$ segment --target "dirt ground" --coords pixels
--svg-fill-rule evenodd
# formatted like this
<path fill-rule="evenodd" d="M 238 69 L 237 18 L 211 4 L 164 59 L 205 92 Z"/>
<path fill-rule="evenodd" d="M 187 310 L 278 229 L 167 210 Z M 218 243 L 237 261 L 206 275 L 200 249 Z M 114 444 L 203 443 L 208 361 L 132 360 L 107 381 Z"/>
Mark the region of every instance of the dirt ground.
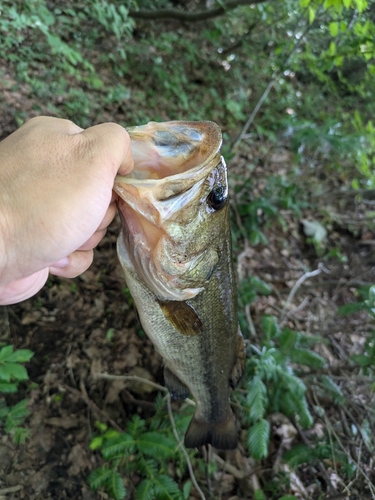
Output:
<path fill-rule="evenodd" d="M 123 382 L 99 380 L 93 376 L 97 373 L 137 375 L 162 383 L 161 357 L 156 354 L 150 341 L 140 332 L 134 312 L 128 301 L 126 287 L 116 253 L 115 246 L 120 227 L 117 219 L 96 251 L 94 263 L 88 271 L 75 280 L 52 278 L 37 296 L 20 304 L 0 309 L 0 341 L 14 344 L 15 348 L 27 348 L 36 353 L 27 367 L 32 385 L 24 385 L 20 395 L 9 399 L 9 403 L 16 402 L 19 397 L 29 397 L 31 414 L 27 421 L 32 435 L 23 446 L 14 446 L 8 435 L 0 436 L 0 497 L 9 500 L 25 499 L 29 500 L 96 499 L 107 497 L 89 490 L 86 481 L 89 472 L 101 464 L 100 456 L 88 448 L 96 420 L 123 428 L 131 414 L 152 415 L 155 392 Z M 372 498 L 369 483 L 375 484 L 374 459 L 361 438 L 350 435 L 351 426 L 361 423 L 374 403 L 374 396 L 367 379 L 354 369 L 348 359 L 351 354 L 360 353 L 372 326 L 366 314 L 359 313 L 350 317 L 338 317 L 337 306 L 356 300 L 355 287 L 359 284 L 373 284 L 375 277 L 373 250 L 375 236 L 365 219 L 365 206 L 348 199 L 335 204 L 337 218 L 329 233 L 330 244 L 338 244 L 347 262 L 323 262 L 301 232 L 300 222 L 292 212 L 282 212 L 288 226 L 284 229 L 276 225 L 265 230 L 268 245 L 241 248 L 235 260 L 240 277 L 257 276 L 274 287 L 271 296 L 259 298 L 248 310 L 256 329 L 261 314 L 275 314 L 281 319 L 283 306 L 299 278 L 309 271 L 321 268 L 320 273 L 301 284 L 286 309 L 284 323 L 297 330 L 321 336 L 327 341 L 319 343 L 316 350 L 329 361 L 325 372 L 331 375 L 351 402 L 350 411 L 340 416 L 330 402 L 320 395 L 309 394 L 309 404 L 314 408 L 316 396 L 326 411 L 325 417 L 314 414 L 315 426 L 309 433 L 289 436 L 291 442 L 302 442 L 315 434 L 329 421 L 346 420 L 347 426 L 340 435 L 344 448 L 352 446 L 354 456 L 362 471 L 344 495 L 333 464 L 322 471 L 307 468 L 298 475 L 292 472 L 293 484 L 292 492 L 303 498 L 315 498 L 315 473 L 325 485 L 325 498 L 358 500 Z M 221 498 L 252 498 L 251 462 L 242 445 L 236 454 L 227 456 L 234 469 L 245 473 L 245 481 L 232 476 L 231 486 Z M 272 423 L 272 448 L 270 457 L 262 469 L 255 472 L 261 482 L 267 478 L 285 444 L 285 421 L 276 415 Z M 288 168 L 292 157 L 282 148 L 268 158 L 268 163 L 252 172 L 254 179 L 254 197 L 262 191 L 262 178 L 272 170 L 280 171 Z M 4 137 L 17 127 L 12 116 L 22 97 L 10 94 L 4 97 L 0 109 L 2 120 L 0 135 Z M 246 166 L 252 153 L 246 147 L 231 163 L 231 169 L 237 173 L 246 172 Z M 352 232 L 347 220 L 339 215 L 344 213 L 358 223 L 359 231 Z M 35 114 L 25 92 L 23 105 L 30 116 Z M 314 218 L 314 212 L 306 211 L 304 218 Z M 256 337 L 248 340 L 256 344 Z M 327 205 L 332 203 L 328 194 Z"/>

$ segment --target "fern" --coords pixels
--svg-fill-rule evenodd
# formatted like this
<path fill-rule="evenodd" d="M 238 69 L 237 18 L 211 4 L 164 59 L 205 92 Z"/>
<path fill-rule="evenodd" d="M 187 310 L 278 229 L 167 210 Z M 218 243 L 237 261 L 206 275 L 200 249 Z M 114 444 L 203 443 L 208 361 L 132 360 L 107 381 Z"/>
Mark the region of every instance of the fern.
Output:
<path fill-rule="evenodd" d="M 268 421 L 264 419 L 262 419 L 250 428 L 247 443 L 252 455 L 256 460 L 260 460 L 268 455 L 268 446 L 270 434 L 270 425 Z"/>
<path fill-rule="evenodd" d="M 267 338 L 270 339 L 274 338 L 280 333 L 280 329 L 275 316 L 268 315 L 264 315 L 261 320 L 261 323 L 262 329 L 266 335 Z"/>
<path fill-rule="evenodd" d="M 156 498 L 162 500 L 170 499 L 171 500 L 178 500 L 183 498 L 183 497 L 176 482 L 170 476 L 164 475 L 157 475 L 154 480 L 154 489 Z"/>
<path fill-rule="evenodd" d="M 148 422 L 135 415 L 128 424 L 125 432 L 121 433 L 112 430 L 100 424 L 95 425 L 101 434 L 93 438 L 90 447 L 99 450 L 106 461 L 105 466 L 97 469 L 90 474 L 88 482 L 92 489 L 102 489 L 113 499 L 123 499 L 126 493 L 123 482 L 124 473 L 130 474 L 134 472 L 141 477 L 135 491 L 135 498 L 143 500 L 186 500 L 191 487 L 191 483 L 184 485 L 184 491 L 180 489 L 179 484 L 168 475 L 170 465 L 168 461 L 173 458 L 176 477 L 184 477 L 186 470 L 186 462 L 182 453 L 177 447 L 164 402 L 164 414 L 159 402 L 157 419 L 159 428 L 153 419 Z M 175 420 L 176 426 L 185 429 L 191 417 L 191 411 L 189 407 L 188 414 L 177 415 Z"/>
<path fill-rule="evenodd" d="M 30 434 L 30 430 L 26 428 L 22 427 L 16 427 L 13 432 L 13 442 L 18 445 L 21 445 L 25 443 L 27 438 L 29 438 Z"/>
<path fill-rule="evenodd" d="M 155 498 L 154 493 L 154 485 L 152 480 L 148 479 L 144 479 L 137 487 L 135 496 L 136 500 L 152 500 Z"/>
<path fill-rule="evenodd" d="M 8 433 L 18 426 L 21 425 L 24 420 L 30 413 L 30 412 L 26 406 L 29 400 L 25 399 L 18 403 L 8 410 L 5 421 L 5 431 Z"/>
<path fill-rule="evenodd" d="M 117 470 L 111 470 L 111 474 L 106 481 L 107 490 L 108 492 L 114 500 L 121 500 L 125 497 L 126 493 L 126 490 L 124 486 L 123 481 Z"/>
<path fill-rule="evenodd" d="M 139 415 L 135 415 L 131 418 L 133 419 L 128 423 L 127 428 L 128 433 L 134 438 L 135 438 L 143 432 L 145 428 L 145 421 L 140 418 Z"/>
<path fill-rule="evenodd" d="M 87 480 L 90 487 L 94 490 L 101 488 L 106 490 L 114 500 L 121 500 L 126 496 L 126 491 L 124 486 L 123 481 L 117 470 L 111 469 L 104 467 L 99 467 L 90 473 Z"/>
<path fill-rule="evenodd" d="M 96 490 L 104 486 L 107 480 L 110 476 L 111 474 L 111 470 L 105 467 L 98 467 L 90 473 L 87 480 L 90 487 L 94 490 Z"/>
<path fill-rule="evenodd" d="M 171 437 L 163 436 L 158 433 L 154 432 L 150 432 L 144 434 L 138 439 L 137 444 L 138 449 L 143 453 L 153 456 L 164 458 L 168 458 L 172 456 L 175 452 L 176 444 L 175 440 Z"/>
<path fill-rule="evenodd" d="M 247 403 L 250 409 L 249 414 L 250 420 L 254 422 L 262 419 L 265 413 L 265 409 L 267 402 L 267 392 L 266 387 L 260 377 L 256 374 L 249 382 L 247 386 Z"/>
<path fill-rule="evenodd" d="M 33 355 L 31 351 L 25 349 L 15 350 L 11 344 L 0 349 L 0 393 L 16 393 L 18 389 L 18 383 L 27 380 L 28 376 L 26 368 L 21 364 L 30 360 Z M 29 435 L 29 431 L 25 427 L 20 427 L 30 412 L 27 407 L 28 400 L 24 399 L 12 407 L 8 407 L 5 401 L 0 401 L 0 425 L 2 421 L 5 428 L 5 432 L 12 433 L 13 441 L 17 444 L 23 444 Z"/>
<path fill-rule="evenodd" d="M 313 420 L 310 411 L 309 411 L 305 397 L 294 393 L 290 391 L 285 393 L 285 397 L 280 399 L 280 408 L 283 413 L 291 418 L 295 418 L 298 422 L 303 428 L 308 428 L 313 424 Z"/>
<path fill-rule="evenodd" d="M 113 437 L 109 439 L 103 444 L 102 451 L 103 457 L 108 460 L 116 458 L 125 454 L 125 453 L 129 454 L 133 453 L 136 444 L 133 438 L 129 434 L 125 433 L 122 433 L 117 436 Z"/>
<path fill-rule="evenodd" d="M 296 363 L 310 367 L 316 369 L 323 368 L 326 364 L 326 360 L 321 356 L 313 351 L 308 349 L 298 348 L 290 349 L 288 355 L 292 363 Z"/>
<path fill-rule="evenodd" d="M 345 404 L 346 400 L 339 387 L 329 376 L 323 375 L 320 380 L 325 390 L 333 399 L 336 404 L 341 405 Z"/>
<path fill-rule="evenodd" d="M 151 459 L 147 459 L 140 453 L 137 458 L 137 463 L 139 470 L 142 470 L 145 475 L 150 478 L 152 478 L 156 475 L 158 474 L 158 465 L 155 460 Z"/>
<path fill-rule="evenodd" d="M 305 395 L 306 387 L 302 380 L 293 374 L 293 371 L 289 366 L 285 371 L 282 367 L 278 366 L 276 371 L 280 382 L 284 384 L 286 390 L 291 393 L 301 396 Z"/>
<path fill-rule="evenodd" d="M 285 453 L 283 457 L 285 461 L 289 463 L 292 468 L 294 468 L 299 465 L 306 463 L 310 463 L 310 462 L 314 457 L 311 448 L 307 445 L 303 444 L 299 444 L 294 446 L 289 450 Z"/>
<path fill-rule="evenodd" d="M 298 333 L 288 328 L 284 328 L 278 337 L 279 344 L 281 349 L 286 352 L 290 349 L 295 347 L 296 344 L 298 339 Z"/>

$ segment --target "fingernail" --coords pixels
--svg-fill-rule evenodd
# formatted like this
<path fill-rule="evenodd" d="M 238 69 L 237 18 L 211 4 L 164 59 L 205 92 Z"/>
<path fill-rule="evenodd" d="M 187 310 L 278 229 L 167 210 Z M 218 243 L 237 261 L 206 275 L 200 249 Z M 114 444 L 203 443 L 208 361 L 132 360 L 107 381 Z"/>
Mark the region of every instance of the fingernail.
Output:
<path fill-rule="evenodd" d="M 60 268 L 64 268 L 69 264 L 69 260 L 68 257 L 66 257 L 56 262 L 49 267 Z"/>

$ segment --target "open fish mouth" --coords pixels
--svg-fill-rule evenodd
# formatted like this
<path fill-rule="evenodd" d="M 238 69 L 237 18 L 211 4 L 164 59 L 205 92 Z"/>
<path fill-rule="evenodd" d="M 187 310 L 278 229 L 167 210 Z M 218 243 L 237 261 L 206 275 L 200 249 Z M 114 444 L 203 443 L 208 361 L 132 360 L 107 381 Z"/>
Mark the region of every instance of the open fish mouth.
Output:
<path fill-rule="evenodd" d="M 220 177 L 225 176 L 223 196 L 227 196 L 226 172 L 220 165 L 221 130 L 214 122 L 177 122 L 160 123 L 151 122 L 146 125 L 128 129 L 132 144 L 132 151 L 135 168 L 128 176 L 116 176 L 114 189 L 120 197 L 119 206 L 120 215 L 132 249 L 131 259 L 137 272 L 161 300 L 186 300 L 195 296 L 202 290 L 218 259 L 214 249 L 207 248 L 207 242 L 197 237 L 195 247 L 184 244 L 187 234 L 192 238 L 197 231 L 203 204 Z M 211 211 L 208 205 L 205 210 Z"/>

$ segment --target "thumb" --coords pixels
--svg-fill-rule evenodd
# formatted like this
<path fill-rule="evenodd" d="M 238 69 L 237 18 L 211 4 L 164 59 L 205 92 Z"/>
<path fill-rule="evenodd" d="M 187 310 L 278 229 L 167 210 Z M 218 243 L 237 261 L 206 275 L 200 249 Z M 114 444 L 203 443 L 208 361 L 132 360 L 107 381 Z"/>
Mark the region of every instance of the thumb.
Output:
<path fill-rule="evenodd" d="M 90 127 L 77 134 L 84 138 L 88 151 L 92 148 L 94 160 L 99 162 L 102 167 L 108 169 L 109 167 L 114 178 L 116 174 L 126 175 L 132 171 L 134 164 L 131 152 L 131 145 L 129 135 L 125 128 L 115 123 L 108 122 Z"/>
<path fill-rule="evenodd" d="M 6 285 L 0 286 L 0 306 L 18 303 L 27 299 L 35 295 L 43 287 L 47 280 L 48 276 L 48 269 L 44 269 L 25 278 L 21 278 Z"/>

